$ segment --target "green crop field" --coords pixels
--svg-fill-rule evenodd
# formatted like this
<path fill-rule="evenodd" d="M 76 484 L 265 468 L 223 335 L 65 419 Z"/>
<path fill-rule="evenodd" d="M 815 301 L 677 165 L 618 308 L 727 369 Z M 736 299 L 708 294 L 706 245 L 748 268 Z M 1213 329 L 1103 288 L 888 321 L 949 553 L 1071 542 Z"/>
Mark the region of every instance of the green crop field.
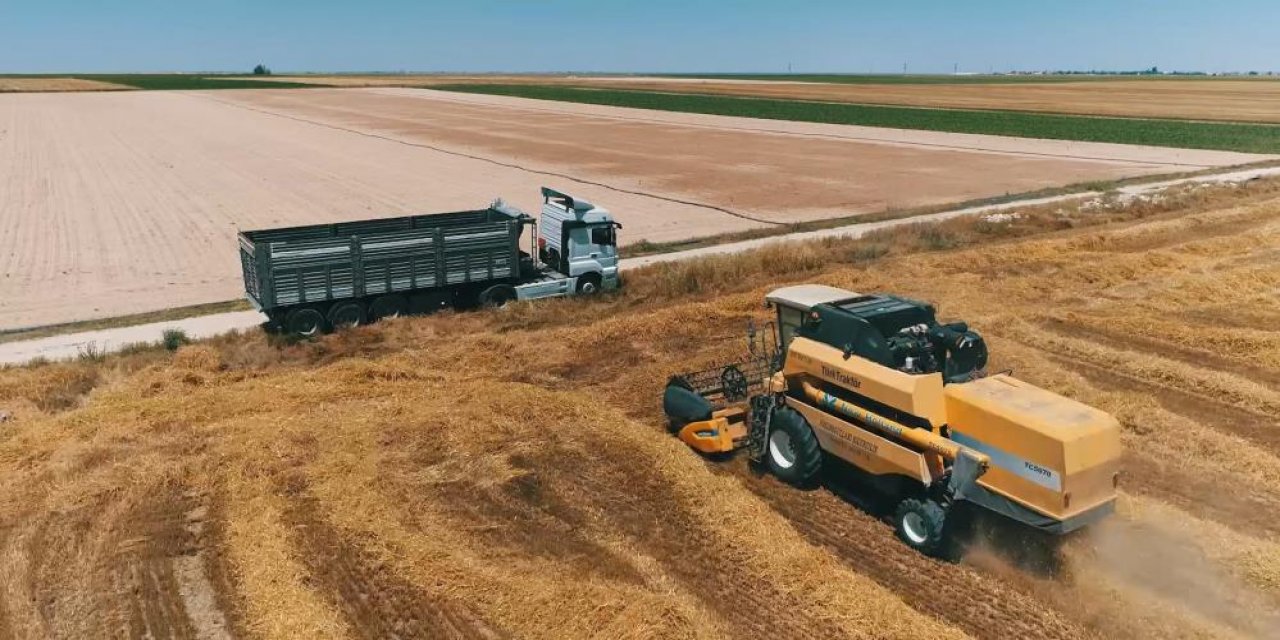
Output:
<path fill-rule="evenodd" d="M 1218 77 L 1197 75 L 1079 74 L 1010 75 L 983 74 L 971 75 L 931 74 L 856 74 L 716 73 L 692 73 L 688 74 L 654 74 L 655 77 L 702 79 L 787 81 L 841 84 L 1004 84 L 1082 82 L 1152 79 L 1174 79 L 1214 79 Z"/>
<path fill-rule="evenodd" d="M 1058 115 L 1007 111 L 966 110 L 867 105 L 621 90 L 609 90 L 555 86 L 484 84 L 435 85 L 434 89 L 636 108 L 770 119 L 1024 137 L 1262 153 L 1280 153 L 1280 126 L 1272 125 Z"/>
<path fill-rule="evenodd" d="M 120 84 L 146 90 L 228 89 L 263 88 L 297 88 L 312 87 L 316 85 L 268 80 L 256 80 L 233 76 L 173 74 L 126 74 L 104 75 L 78 75 L 74 77 Z"/>

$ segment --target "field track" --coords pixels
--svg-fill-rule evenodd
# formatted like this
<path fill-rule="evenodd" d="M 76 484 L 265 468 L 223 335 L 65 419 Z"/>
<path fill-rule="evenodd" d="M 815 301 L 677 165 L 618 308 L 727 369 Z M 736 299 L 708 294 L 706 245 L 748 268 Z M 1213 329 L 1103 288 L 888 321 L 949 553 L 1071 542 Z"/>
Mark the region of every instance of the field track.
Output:
<path fill-rule="evenodd" d="M 235 298 L 241 291 L 233 237 L 236 229 L 344 220 L 412 212 L 475 208 L 500 195 L 528 210 L 536 210 L 538 186 L 552 184 L 611 207 L 626 226 L 625 241 L 670 241 L 824 218 L 996 196 L 1071 183 L 1185 170 L 1258 160 L 1251 155 L 1036 141 L 781 123 L 755 129 L 738 121 L 676 114 L 641 118 L 625 110 L 407 90 L 315 90 L 300 91 L 128 92 L 68 95 L 22 94 L 0 96 L 0 161 L 15 168 L 0 177 L 0 231 L 7 243 L 0 257 L 0 296 L 10 301 L 0 313 L 0 330 L 117 315 Z"/>
<path fill-rule="evenodd" d="M 170 634 L 182 637 L 383 637 L 431 629 L 444 637 L 739 637 L 784 628 L 803 636 L 1133 638 L 1271 637 L 1280 622 L 1280 532 L 1267 516 L 1280 509 L 1276 322 L 1280 321 L 1280 186 L 1273 180 L 1219 188 L 1194 187 L 1131 203 L 1087 204 L 1114 223 L 1075 229 L 1053 209 L 1034 214 L 1063 222 L 1059 232 L 1019 238 L 1016 218 L 977 245 L 946 251 L 907 252 L 900 243 L 870 262 L 836 242 L 767 249 L 758 254 L 652 267 L 633 276 L 631 293 L 611 299 L 551 301 L 499 311 L 408 319 L 276 348 L 257 335 L 227 337 L 171 354 L 153 351 L 103 363 L 76 362 L 0 372 L 0 404 L 15 415 L 0 428 L 0 519 L 0 551 L 8 578 L 0 590 L 0 637 Z M 738 461 L 702 460 L 665 433 L 656 399 L 669 374 L 740 355 L 746 319 L 765 320 L 760 297 L 772 287 L 805 280 L 934 301 L 945 319 L 963 319 L 986 336 L 995 358 L 990 366 L 1112 412 L 1122 423 L 1125 455 L 1120 513 L 1105 524 L 1070 538 L 1046 569 L 1001 549 L 1002 531 L 983 528 L 962 565 L 924 559 L 895 541 L 875 505 L 856 501 L 836 474 L 823 489 L 800 493 Z"/>

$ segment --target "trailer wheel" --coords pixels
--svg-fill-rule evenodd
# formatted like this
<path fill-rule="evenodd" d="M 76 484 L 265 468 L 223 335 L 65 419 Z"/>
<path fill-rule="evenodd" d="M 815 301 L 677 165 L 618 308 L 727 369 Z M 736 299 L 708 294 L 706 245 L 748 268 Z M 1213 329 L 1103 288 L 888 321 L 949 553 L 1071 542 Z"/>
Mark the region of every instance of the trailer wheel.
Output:
<path fill-rule="evenodd" d="M 403 296 L 396 294 L 390 294 L 376 297 L 369 307 L 369 318 L 374 321 L 378 321 L 398 317 L 407 313 L 408 306 L 407 301 Z"/>
<path fill-rule="evenodd" d="M 337 303 L 328 311 L 328 319 L 331 326 L 336 329 L 352 328 L 364 324 L 366 317 L 364 305 L 357 301 L 352 300 Z"/>
<path fill-rule="evenodd" d="M 578 295 L 593 295 L 597 293 L 601 290 L 601 279 L 599 274 L 595 273 L 581 275 L 577 280 L 576 291 Z"/>
<path fill-rule="evenodd" d="M 311 337 L 323 333 L 325 317 L 316 309 L 311 307 L 302 307 L 290 310 L 286 315 L 284 321 L 284 328 L 287 333 L 304 337 Z"/>
<path fill-rule="evenodd" d="M 902 501 L 895 511 L 895 527 L 898 537 L 909 546 L 926 555 L 938 556 L 943 550 L 945 540 L 944 529 L 946 522 L 946 511 L 936 502 L 930 499 L 909 498 Z"/>
<path fill-rule="evenodd" d="M 799 487 L 809 487 L 814 484 L 821 469 L 822 459 L 821 449 L 813 430 L 802 415 L 790 408 L 783 407 L 776 410 L 771 421 L 771 427 L 766 448 L 766 463 L 771 472 L 784 482 Z"/>
<path fill-rule="evenodd" d="M 514 288 L 508 285 L 494 285 L 482 291 L 479 297 L 479 302 L 482 306 L 490 308 L 502 308 L 517 299 L 517 294 Z"/>

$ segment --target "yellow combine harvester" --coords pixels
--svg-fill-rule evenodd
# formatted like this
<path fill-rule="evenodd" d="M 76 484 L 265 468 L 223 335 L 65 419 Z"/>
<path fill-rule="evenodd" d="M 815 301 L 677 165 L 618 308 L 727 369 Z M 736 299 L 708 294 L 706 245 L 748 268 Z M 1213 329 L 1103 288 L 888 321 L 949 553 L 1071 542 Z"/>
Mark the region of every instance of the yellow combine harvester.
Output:
<path fill-rule="evenodd" d="M 816 484 L 826 456 L 838 457 L 864 472 L 874 487 L 898 500 L 894 518 L 898 536 L 911 547 L 933 556 L 944 552 L 949 532 L 948 515 L 955 504 L 966 501 L 1053 535 L 1068 533 L 1113 512 L 1121 452 L 1118 422 L 1105 413 L 1003 374 L 985 374 L 987 351 L 982 338 L 962 323 L 939 324 L 930 305 L 891 295 L 864 295 L 818 284 L 775 289 L 766 299 L 777 310 L 776 328 L 761 337 L 751 331 L 751 357 L 743 362 L 673 377 L 664 394 L 664 407 L 674 434 L 703 453 L 724 453 L 743 448 L 782 480 L 801 487 Z"/>

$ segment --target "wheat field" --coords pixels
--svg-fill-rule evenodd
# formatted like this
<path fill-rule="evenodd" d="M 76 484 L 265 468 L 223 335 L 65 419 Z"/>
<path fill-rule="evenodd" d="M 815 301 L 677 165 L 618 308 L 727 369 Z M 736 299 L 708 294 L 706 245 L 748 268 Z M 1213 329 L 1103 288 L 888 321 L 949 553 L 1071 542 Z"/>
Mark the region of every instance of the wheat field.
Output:
<path fill-rule="evenodd" d="M 0 426 L 0 637 L 378 637 L 707 638 L 767 635 L 790 637 L 1266 637 L 1280 626 L 1280 443 L 1275 416 L 1280 408 L 1280 181 L 1257 181 L 1238 186 L 1189 188 L 1128 202 L 1112 198 L 885 232 L 855 241 L 828 240 L 634 271 L 618 296 L 519 305 L 499 311 L 403 319 L 292 345 L 254 334 L 222 337 L 176 351 L 139 347 L 121 356 L 0 370 L 0 407 L 13 415 Z M 738 355 L 747 320 L 765 321 L 764 292 L 799 281 L 926 299 L 985 334 L 998 369 L 1115 413 L 1124 427 L 1125 458 L 1119 515 L 1065 542 L 1051 571 L 1028 571 L 993 538 L 978 540 L 964 561 L 952 564 L 921 557 L 894 540 L 890 525 L 829 489 L 801 492 L 754 473 L 740 460 L 704 460 L 665 434 L 657 400 L 668 375 Z"/>

